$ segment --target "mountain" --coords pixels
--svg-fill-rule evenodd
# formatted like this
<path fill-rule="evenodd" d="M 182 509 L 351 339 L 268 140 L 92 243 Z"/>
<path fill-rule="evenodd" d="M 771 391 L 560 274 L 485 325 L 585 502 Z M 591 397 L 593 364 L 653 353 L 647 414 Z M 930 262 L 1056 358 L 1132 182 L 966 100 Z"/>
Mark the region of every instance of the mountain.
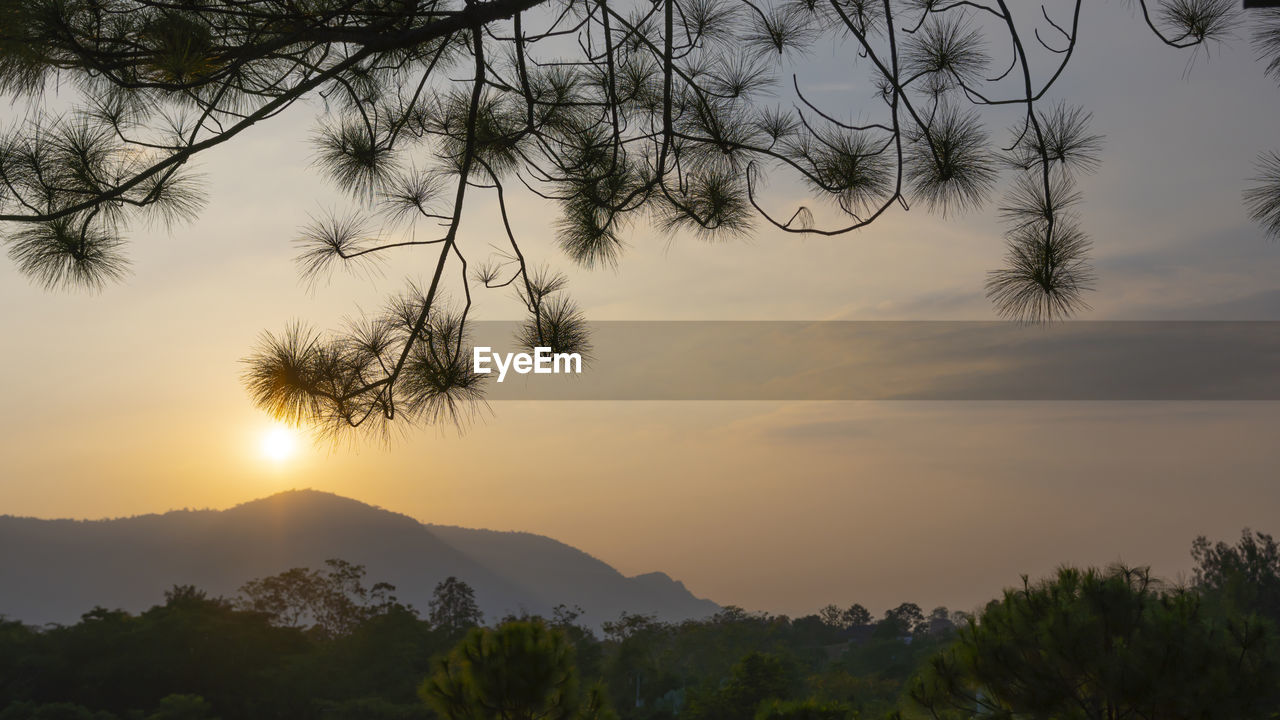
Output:
<path fill-rule="evenodd" d="M 180 511 L 110 520 L 49 520 L 0 515 L 0 615 L 33 624 L 74 622 L 95 605 L 139 611 L 163 601 L 163 592 L 175 584 L 191 584 L 215 595 L 234 596 L 243 582 L 297 567 L 320 568 L 326 559 L 338 558 L 367 566 L 367 583 L 386 581 L 397 586 L 397 597 L 425 612 L 435 585 L 452 574 L 472 586 L 481 609 L 490 620 L 521 611 L 546 615 L 559 603 L 584 609 L 583 622 L 596 627 L 625 611 L 652 614 L 669 621 L 706 617 L 720 609 L 714 602 L 696 597 L 681 583 L 659 572 L 628 578 L 607 564 L 571 546 L 540 535 L 423 524 L 412 518 L 328 493 L 298 489 L 223 510 Z"/>

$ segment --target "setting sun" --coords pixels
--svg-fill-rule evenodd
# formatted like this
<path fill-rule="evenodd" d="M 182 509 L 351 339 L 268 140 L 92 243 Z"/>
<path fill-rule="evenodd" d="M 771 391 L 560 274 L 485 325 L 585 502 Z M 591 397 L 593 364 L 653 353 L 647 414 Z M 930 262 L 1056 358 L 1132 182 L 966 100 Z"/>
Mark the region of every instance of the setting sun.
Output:
<path fill-rule="evenodd" d="M 261 440 L 260 447 L 263 455 L 273 461 L 280 462 L 287 460 L 295 454 L 297 446 L 297 439 L 296 432 L 288 427 L 277 425 L 266 431 Z"/>

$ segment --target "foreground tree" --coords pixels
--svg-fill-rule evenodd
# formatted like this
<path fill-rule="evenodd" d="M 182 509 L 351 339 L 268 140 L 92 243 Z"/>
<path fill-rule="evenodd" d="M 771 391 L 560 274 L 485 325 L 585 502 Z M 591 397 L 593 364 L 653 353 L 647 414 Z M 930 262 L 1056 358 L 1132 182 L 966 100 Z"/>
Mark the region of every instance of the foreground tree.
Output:
<path fill-rule="evenodd" d="M 614 717 L 599 686 L 583 691 L 573 657 L 573 647 L 563 632 L 536 620 L 509 622 L 496 629 L 474 628 L 437 666 L 435 673 L 420 688 L 421 697 L 445 720 L 609 720 Z"/>
<path fill-rule="evenodd" d="M 1165 719 L 1258 718 L 1273 717 L 1280 700 L 1280 658 L 1273 626 L 1254 615 L 1210 613 L 1195 592 L 1161 587 L 1144 569 L 1117 567 L 1105 571 L 1064 569 L 1054 578 L 1007 592 L 1001 601 L 994 601 L 967 627 L 960 630 L 957 643 L 934 658 L 909 695 L 935 718 L 987 716 L 1066 719 L 1111 720 L 1128 717 Z"/>
<path fill-rule="evenodd" d="M 528 191 L 559 207 L 558 242 L 569 259 L 588 268 L 618 262 L 626 226 L 640 221 L 709 239 L 740 236 L 758 223 L 788 233 L 844 234 L 863 228 L 897 208 L 920 207 L 946 216 L 986 205 L 1004 168 L 1013 175 L 999 213 L 1007 223 L 1008 261 L 988 279 L 987 292 L 1003 316 L 1036 321 L 1067 316 L 1082 306 L 1093 277 L 1087 260 L 1090 242 L 1077 219 L 1075 177 L 1096 167 L 1100 145 L 1084 109 L 1047 100 L 1077 47 L 1082 0 L 1043 7 L 996 0 L 463 0 L 0 0 L 0 89 L 30 106 L 19 124 L 0 138 L 0 217 L 10 257 L 25 274 L 45 286 L 98 285 L 125 273 L 124 231 L 138 220 L 178 221 L 194 217 L 204 202 L 189 162 L 306 98 L 321 98 L 328 109 L 315 136 L 317 165 L 364 207 L 357 213 L 320 218 L 301 231 L 300 271 L 310 279 L 416 250 L 428 253 L 429 282 L 392 299 L 386 309 L 328 337 L 299 326 L 266 338 L 249 363 L 246 382 L 255 402 L 279 417 L 336 432 L 355 427 L 380 429 L 397 419 L 456 420 L 481 397 L 481 379 L 469 367 L 467 320 L 476 287 L 514 290 L 529 315 L 518 341 L 569 353 L 587 348 L 581 315 L 564 293 L 564 276 L 536 270 L 507 211 L 510 190 Z M 1171 47 L 1197 48 L 1228 36 L 1239 12 L 1234 0 L 1136 0 L 1145 24 Z M 851 75 L 862 80 L 854 106 L 824 107 L 806 95 L 800 77 L 806 53 L 826 43 L 841 50 Z M 466 204 L 480 192 L 495 199 L 507 232 L 497 252 L 459 235 Z M 767 179 L 786 177 L 833 207 L 840 223 L 819 228 L 809 207 L 776 207 L 760 193 Z M 1259 220 L 1275 231 L 1280 185 L 1271 162 L 1249 202 Z M 53 84 L 77 88 L 76 110 L 59 114 L 39 102 Z M 1257 34 L 1274 73 L 1280 40 L 1272 14 Z M 1012 110 L 1007 138 L 993 139 L 979 111 Z M 785 69 L 798 70 L 789 83 L 777 83 Z"/>

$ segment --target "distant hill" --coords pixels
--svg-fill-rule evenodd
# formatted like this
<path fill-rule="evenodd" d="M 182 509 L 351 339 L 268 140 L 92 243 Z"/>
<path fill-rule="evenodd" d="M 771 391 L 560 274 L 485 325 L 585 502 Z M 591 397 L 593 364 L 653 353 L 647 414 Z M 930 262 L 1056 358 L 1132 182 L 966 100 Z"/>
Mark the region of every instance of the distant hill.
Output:
<path fill-rule="evenodd" d="M 33 624 L 73 622 L 95 605 L 138 611 L 163 601 L 163 592 L 175 584 L 192 584 L 214 595 L 234 596 L 243 582 L 297 567 L 319 568 L 327 558 L 339 558 L 368 567 L 367 581 L 396 584 L 398 598 L 425 611 L 436 583 L 453 574 L 471 585 L 488 620 L 523 611 L 547 616 L 556 604 L 579 605 L 585 612 L 581 621 L 595 627 L 625 611 L 655 614 L 667 621 L 706 617 L 720 608 L 713 602 L 695 597 L 681 583 L 659 572 L 628 578 L 605 563 L 573 547 L 539 535 L 431 525 L 337 495 L 310 490 L 289 491 L 220 511 L 180 511 L 110 520 L 53 520 L 0 516 L 0 615 Z"/>

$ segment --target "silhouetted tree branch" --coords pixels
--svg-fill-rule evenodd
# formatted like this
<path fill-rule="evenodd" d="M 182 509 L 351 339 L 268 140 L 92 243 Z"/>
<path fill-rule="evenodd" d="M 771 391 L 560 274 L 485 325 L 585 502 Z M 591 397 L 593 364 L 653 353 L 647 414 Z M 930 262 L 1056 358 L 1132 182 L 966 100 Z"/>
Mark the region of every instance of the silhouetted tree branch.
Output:
<path fill-rule="evenodd" d="M 138 220 L 184 221 L 196 216 L 205 201 L 188 161 L 310 97 L 327 106 L 315 138 L 317 166 L 366 208 L 356 215 L 320 217 L 301 231 L 299 269 L 311 281 L 407 251 L 430 253 L 431 281 L 392 298 L 385 309 L 329 336 L 298 326 L 266 336 L 248 361 L 245 381 L 256 403 L 282 418 L 336 433 L 353 427 L 385 432 L 397 418 L 459 422 L 482 398 L 481 379 L 470 370 L 467 325 L 474 287 L 514 290 L 529 316 L 518 341 L 575 353 L 589 347 L 581 314 L 566 294 L 564 276 L 539 269 L 523 252 L 506 197 L 517 187 L 558 206 L 557 241 L 570 260 L 587 267 L 618 263 L 627 225 L 644 221 L 666 232 L 716 239 L 751 233 L 757 218 L 787 233 L 833 235 L 853 232 L 912 202 L 946 217 L 986 205 L 1005 169 L 1014 175 L 999 212 L 1008 225 L 1006 265 L 988 276 L 987 292 L 1001 316 L 1043 322 L 1076 313 L 1093 282 L 1087 237 L 1077 215 L 1076 177 L 1097 167 L 1101 143 L 1082 108 L 1044 102 L 1077 48 L 1082 0 L 1032 8 L 1003 2 L 910 0 L 394 0 L 0 0 L 0 90 L 33 106 L 0 140 L 0 216 L 10 256 L 23 272 L 44 286 L 95 285 L 124 276 L 123 232 Z M 1166 44 L 1185 49 L 1223 39 L 1236 21 L 1238 9 L 1228 0 L 1139 0 L 1143 20 Z M 855 108 L 822 107 L 793 73 L 790 105 L 778 104 L 777 74 L 802 65 L 815 44 L 832 41 L 846 48 L 849 68 L 873 94 Z M 467 200 L 479 193 L 493 193 L 505 228 L 505 248 L 473 262 L 478 249 L 458 236 Z M 843 221 L 819 228 L 809 206 L 774 208 L 760 188 L 771 177 L 790 177 L 830 204 Z M 1277 181 L 1270 163 L 1248 205 L 1270 232 L 1277 233 Z M 79 99 L 74 110 L 58 113 L 37 103 L 53 82 L 73 82 Z M 1256 24 L 1265 62 L 1277 68 L 1277 16 L 1268 13 Z M 984 118 L 1002 108 L 1016 113 L 1007 144 L 991 139 Z M 448 303 L 445 288 L 457 284 L 464 300 Z M 845 122 L 850 110 L 870 121 Z"/>

